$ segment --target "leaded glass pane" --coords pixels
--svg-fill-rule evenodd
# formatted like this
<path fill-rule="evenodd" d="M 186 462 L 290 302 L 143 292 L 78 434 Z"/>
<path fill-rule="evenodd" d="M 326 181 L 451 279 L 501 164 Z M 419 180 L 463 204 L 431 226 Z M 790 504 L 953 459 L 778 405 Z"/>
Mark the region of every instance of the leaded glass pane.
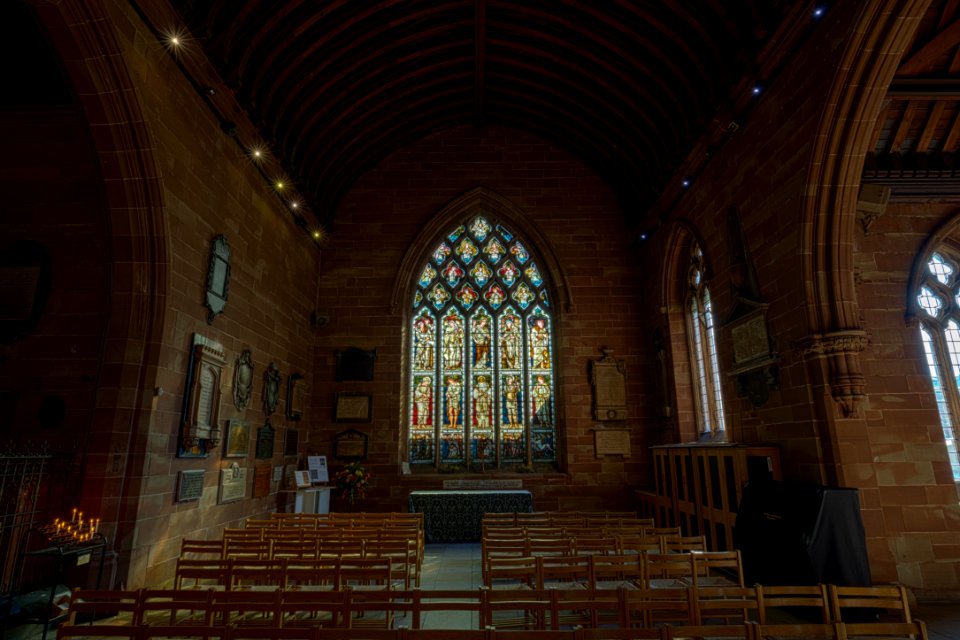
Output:
<path fill-rule="evenodd" d="M 943 257 L 938 253 L 934 253 L 929 262 L 928 267 L 931 273 L 943 284 L 949 284 L 950 276 L 954 273 L 954 269 L 950 265 L 945 262 Z"/>
<path fill-rule="evenodd" d="M 547 285 L 528 249 L 501 225 L 494 225 L 482 216 L 476 216 L 441 239 L 420 272 L 414 289 L 411 334 L 409 413 L 409 462 L 422 465 L 434 464 L 463 465 L 470 469 L 498 468 L 504 463 L 556 462 L 555 375 L 553 369 L 553 337 Z"/>
<path fill-rule="evenodd" d="M 720 393 L 721 385 L 712 310 L 712 305 L 708 288 L 704 288 L 703 292 L 704 304 L 704 319 L 708 351 L 712 373 L 712 380 L 713 400 L 711 409 L 714 411 L 715 429 L 719 431 L 725 431 L 725 419 L 722 401 Z"/>
<path fill-rule="evenodd" d="M 942 301 L 929 287 L 923 286 L 918 296 L 918 301 L 922 309 L 927 312 L 927 314 L 933 317 L 937 317 L 943 305 Z"/>

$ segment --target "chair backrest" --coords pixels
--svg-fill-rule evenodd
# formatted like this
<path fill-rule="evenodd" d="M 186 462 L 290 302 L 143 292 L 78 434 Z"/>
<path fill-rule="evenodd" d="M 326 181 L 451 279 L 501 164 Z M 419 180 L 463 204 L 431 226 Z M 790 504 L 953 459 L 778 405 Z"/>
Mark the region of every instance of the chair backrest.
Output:
<path fill-rule="evenodd" d="M 620 553 L 616 537 L 612 536 L 600 535 L 590 536 L 586 535 L 570 536 L 574 554 L 607 554 Z"/>
<path fill-rule="evenodd" d="M 537 578 L 536 582 L 537 588 L 543 589 L 550 588 L 568 588 L 573 587 L 586 588 L 590 585 L 591 573 L 590 555 L 569 555 L 567 556 L 542 556 L 536 557 L 537 563 Z"/>
<path fill-rule="evenodd" d="M 270 540 L 256 539 L 232 538 L 225 538 L 223 557 L 228 558 L 261 559 L 270 559 L 272 543 Z"/>
<path fill-rule="evenodd" d="M 666 535 L 660 535 L 661 549 L 661 553 L 681 553 L 695 551 L 707 551 L 705 537 L 701 535 L 697 536 L 685 536 L 678 534 L 668 534 Z"/>
<path fill-rule="evenodd" d="M 698 624 L 696 602 L 692 588 L 654 588 L 652 589 L 622 589 L 623 607 L 622 627 L 648 627 L 666 624 L 678 624 L 691 625 Z"/>
<path fill-rule="evenodd" d="M 481 604 L 480 627 L 491 626 L 498 629 L 547 629 L 549 617 L 552 610 L 551 590 L 529 589 L 483 589 Z"/>
<path fill-rule="evenodd" d="M 179 625 L 198 625 L 209 626 L 213 625 L 213 610 L 212 606 L 214 589 L 141 589 L 140 594 L 139 612 L 134 624 L 142 626 Z"/>
<path fill-rule="evenodd" d="M 177 558 L 174 586 L 178 589 L 195 588 L 227 588 L 231 580 L 231 572 L 230 561 L 223 559 L 207 559 Z"/>
<path fill-rule="evenodd" d="M 179 557 L 193 559 L 218 559 L 222 557 L 224 544 L 223 539 L 187 539 L 185 538 L 181 540 L 181 545 Z"/>
<path fill-rule="evenodd" d="M 495 555 L 487 558 L 487 567 L 484 578 L 486 586 L 497 589 L 504 588 L 532 588 L 537 585 L 538 573 L 538 566 L 536 556 L 499 556 Z"/>
<path fill-rule="evenodd" d="M 694 585 L 704 584 L 706 586 L 721 586 L 725 585 L 743 587 L 744 581 L 741 555 L 739 550 L 731 551 L 716 551 L 696 552 L 692 553 L 694 568 Z"/>
<path fill-rule="evenodd" d="M 527 537 L 527 554 L 532 556 L 547 555 L 571 555 L 573 552 L 572 540 L 558 536 L 556 537 L 543 538 L 531 537 Z"/>
<path fill-rule="evenodd" d="M 912 621 L 906 589 L 901 585 L 889 585 L 863 586 L 848 586 L 830 585 L 828 593 L 830 598 L 832 619 L 839 622 L 865 622 L 872 621 L 908 622 Z"/>
<path fill-rule="evenodd" d="M 694 586 L 694 596 L 697 612 L 697 624 L 723 623 L 724 624 L 754 622 L 759 621 L 759 599 L 755 587 L 728 586 L 712 586 L 702 587 Z"/>
<path fill-rule="evenodd" d="M 624 554 L 659 553 L 662 548 L 660 536 L 651 536 L 631 534 L 616 535 L 617 554 Z"/>
<path fill-rule="evenodd" d="M 590 583 L 590 589 L 607 589 L 623 587 L 636 588 L 646 584 L 645 564 L 641 555 L 634 554 L 589 555 L 591 572 Z"/>
<path fill-rule="evenodd" d="M 693 553 L 646 553 L 642 555 L 645 566 L 645 572 L 648 587 L 681 587 L 693 584 L 695 570 L 693 562 Z"/>
<path fill-rule="evenodd" d="M 286 559 L 255 559 L 240 558 L 231 560 L 230 590 L 237 590 L 253 588 L 282 588 L 286 581 Z"/>
<path fill-rule="evenodd" d="M 818 618 L 821 623 L 827 623 L 831 621 L 831 615 L 826 585 L 756 585 L 759 603 L 759 621 L 765 624 L 768 620 L 768 612 L 772 609 L 783 609 L 808 617 Z"/>

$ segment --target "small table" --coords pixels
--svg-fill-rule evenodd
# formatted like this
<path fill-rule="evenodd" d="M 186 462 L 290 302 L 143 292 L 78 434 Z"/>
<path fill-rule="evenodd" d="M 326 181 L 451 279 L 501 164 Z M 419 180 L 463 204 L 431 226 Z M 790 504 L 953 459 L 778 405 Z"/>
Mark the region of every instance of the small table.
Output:
<path fill-rule="evenodd" d="M 481 523 L 484 512 L 533 512 L 533 500 L 531 492 L 526 490 L 451 490 L 447 491 L 411 491 L 409 498 L 409 512 L 423 512 L 424 517 L 425 541 L 429 543 L 444 542 L 480 542 L 482 530 Z"/>

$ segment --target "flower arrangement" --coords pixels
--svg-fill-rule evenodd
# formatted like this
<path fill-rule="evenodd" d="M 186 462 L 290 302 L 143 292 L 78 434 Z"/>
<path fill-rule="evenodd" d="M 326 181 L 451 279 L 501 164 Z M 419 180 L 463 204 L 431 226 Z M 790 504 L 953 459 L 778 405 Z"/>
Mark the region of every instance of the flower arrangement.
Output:
<path fill-rule="evenodd" d="M 335 474 L 336 487 L 340 492 L 341 497 L 349 499 L 351 506 L 356 498 L 361 498 L 365 496 L 365 490 L 370 478 L 370 475 L 359 461 L 349 463 L 341 470 Z"/>

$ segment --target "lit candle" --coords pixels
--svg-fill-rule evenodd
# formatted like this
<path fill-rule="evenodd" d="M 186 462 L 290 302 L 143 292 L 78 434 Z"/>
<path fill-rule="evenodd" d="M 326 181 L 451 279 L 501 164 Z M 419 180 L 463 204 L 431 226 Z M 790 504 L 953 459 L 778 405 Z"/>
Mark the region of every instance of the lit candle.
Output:
<path fill-rule="evenodd" d="M 72 513 L 71 522 L 75 522 L 76 521 L 77 513 L 77 508 L 73 508 Z"/>

